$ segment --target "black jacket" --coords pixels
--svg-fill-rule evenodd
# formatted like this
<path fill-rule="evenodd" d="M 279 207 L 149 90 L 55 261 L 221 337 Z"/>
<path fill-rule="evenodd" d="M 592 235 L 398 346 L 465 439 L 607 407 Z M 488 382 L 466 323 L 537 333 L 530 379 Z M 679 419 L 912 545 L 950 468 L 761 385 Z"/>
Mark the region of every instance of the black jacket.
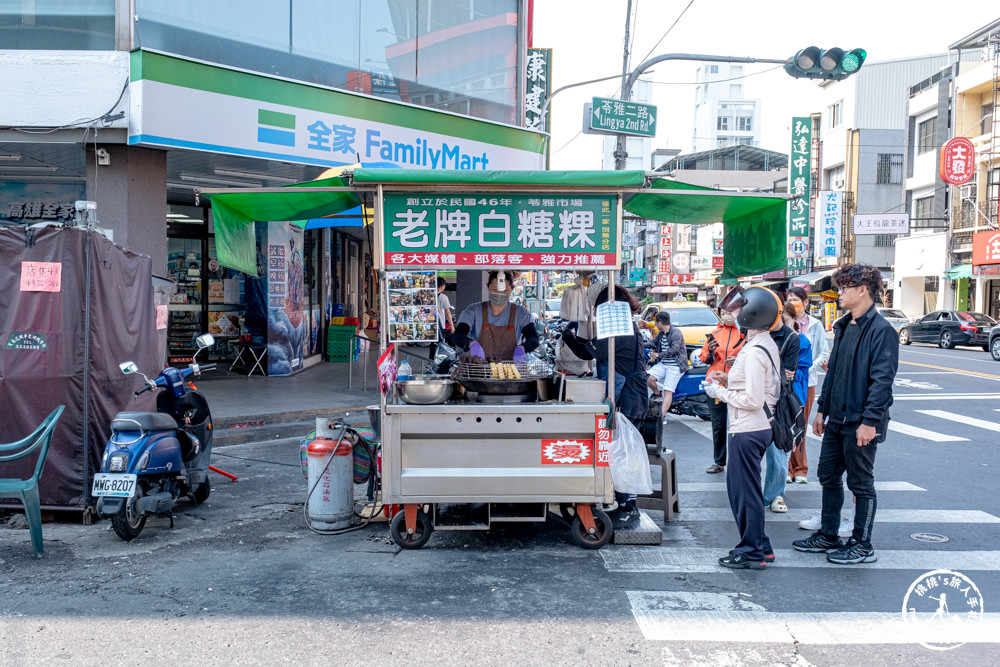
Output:
<path fill-rule="evenodd" d="M 846 383 L 846 407 L 845 422 L 859 422 L 876 428 L 878 434 L 876 442 L 884 440 L 889 419 L 889 408 L 893 402 L 892 388 L 898 365 L 899 340 L 896 331 L 877 311 L 874 305 L 857 322 L 856 326 L 861 326 L 854 359 L 846 378 L 835 377 L 835 372 L 840 341 L 843 336 L 845 327 L 850 325 L 852 317 L 850 313 L 839 319 L 834 325 L 834 342 L 820 396 L 817 402 L 819 414 L 829 415 L 830 401 L 833 384 L 837 382 Z"/>
<path fill-rule="evenodd" d="M 641 337 L 634 324 L 633 334 L 629 336 L 615 336 L 615 373 L 625 376 L 626 380 L 616 400 L 618 409 L 636 426 L 640 427 L 648 409 L 648 395 L 646 381 L 646 365 Z M 608 362 L 609 338 L 588 341 L 577 337 L 573 329 L 567 327 L 563 334 L 563 340 L 573 353 L 580 358 L 585 360 L 594 359 L 600 362 Z"/>
<path fill-rule="evenodd" d="M 789 327 L 783 324 L 781 328 L 770 333 L 772 339 L 780 351 L 782 351 L 781 360 L 781 366 L 783 370 L 795 372 L 797 370 L 800 347 L 798 335 Z M 794 337 L 785 344 L 790 335 Z"/>

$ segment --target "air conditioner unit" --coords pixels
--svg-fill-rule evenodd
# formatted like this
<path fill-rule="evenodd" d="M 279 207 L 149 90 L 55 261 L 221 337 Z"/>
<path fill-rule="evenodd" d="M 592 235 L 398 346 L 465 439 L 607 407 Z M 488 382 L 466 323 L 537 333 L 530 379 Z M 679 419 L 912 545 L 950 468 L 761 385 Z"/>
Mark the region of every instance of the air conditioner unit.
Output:
<path fill-rule="evenodd" d="M 960 187 L 960 196 L 962 201 L 969 200 L 975 200 L 976 190 L 974 185 L 966 185 Z"/>
<path fill-rule="evenodd" d="M 843 179 L 839 179 L 835 181 L 834 182 L 834 187 L 839 189 L 843 187 L 844 185 L 844 181 Z"/>

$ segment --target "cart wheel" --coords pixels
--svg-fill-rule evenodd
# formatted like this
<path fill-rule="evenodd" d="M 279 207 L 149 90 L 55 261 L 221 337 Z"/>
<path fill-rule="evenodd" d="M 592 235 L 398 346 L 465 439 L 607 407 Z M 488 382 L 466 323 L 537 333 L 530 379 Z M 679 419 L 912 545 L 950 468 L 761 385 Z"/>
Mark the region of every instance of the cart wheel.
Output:
<path fill-rule="evenodd" d="M 559 505 L 559 509 L 561 517 L 567 524 L 571 526 L 576 516 L 576 512 L 574 504 L 570 503 L 564 503 Z"/>
<path fill-rule="evenodd" d="M 425 545 L 434 530 L 427 515 L 423 510 L 417 510 L 417 525 L 412 534 L 407 534 L 405 523 L 405 513 L 401 510 L 393 517 L 390 526 L 391 537 L 396 544 L 404 549 L 418 549 Z"/>
<path fill-rule="evenodd" d="M 603 510 L 593 509 L 593 515 L 597 531 L 593 534 L 588 533 L 579 516 L 574 516 L 570 529 L 570 537 L 572 542 L 583 549 L 600 549 L 609 542 L 613 534 L 613 525 L 609 516 Z"/>

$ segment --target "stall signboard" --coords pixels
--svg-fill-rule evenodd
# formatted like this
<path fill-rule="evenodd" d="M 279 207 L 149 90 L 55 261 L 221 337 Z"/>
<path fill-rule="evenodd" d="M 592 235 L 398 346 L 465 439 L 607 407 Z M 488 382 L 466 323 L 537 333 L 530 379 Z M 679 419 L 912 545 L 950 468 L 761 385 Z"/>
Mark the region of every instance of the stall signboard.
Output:
<path fill-rule="evenodd" d="M 533 130 L 549 132 L 550 127 L 550 114 L 544 114 L 545 126 L 541 126 L 543 110 L 551 92 L 551 80 L 552 48 L 528 48 L 526 73 L 527 83 L 524 95 L 524 107 L 525 127 Z"/>
<path fill-rule="evenodd" d="M 617 199 L 612 196 L 503 194 L 437 194 L 389 193 L 384 196 L 382 244 L 384 267 L 490 268 L 496 266 L 514 266 L 552 270 L 585 268 L 598 269 L 618 268 L 620 261 L 620 236 L 617 215 Z"/>
<path fill-rule="evenodd" d="M 972 264 L 976 266 L 1000 264 L 1000 231 L 988 231 L 984 232 L 978 232 L 973 234 L 973 241 Z"/>
<path fill-rule="evenodd" d="M 675 286 L 693 282 L 695 279 L 695 274 L 691 273 L 686 273 L 682 274 L 676 273 L 657 273 L 655 276 L 655 284 L 659 286 Z"/>
<path fill-rule="evenodd" d="M 670 273 L 670 262 L 667 260 L 660 260 L 658 263 L 658 272 L 666 274 L 666 273 Z"/>
<path fill-rule="evenodd" d="M 786 266 L 786 275 L 790 277 L 808 273 L 808 253 L 794 254 L 792 249 L 801 247 L 793 244 L 797 239 L 808 245 L 810 210 L 811 172 L 811 150 L 812 120 L 808 117 L 792 117 L 792 139 L 789 160 L 789 192 L 795 198 L 790 202 L 787 225 L 787 243 L 789 249 Z"/>
<path fill-rule="evenodd" d="M 596 467 L 610 467 L 610 454 L 612 437 L 613 435 L 611 430 L 607 428 L 607 417 L 603 415 L 598 415 L 595 419 L 595 440 L 597 448 L 597 452 Z"/>
<path fill-rule="evenodd" d="M 952 138 L 945 142 L 940 151 L 939 162 L 939 174 L 944 182 L 953 185 L 960 186 L 969 182 L 975 176 L 975 153 L 973 144 L 968 138 L 959 136 Z"/>
<path fill-rule="evenodd" d="M 841 239 L 842 194 L 838 191 L 820 191 L 817 196 L 816 217 L 816 246 L 815 250 L 816 266 L 822 266 L 835 265 L 840 255 Z M 790 252 L 790 256 L 796 255 Z"/>
<path fill-rule="evenodd" d="M 386 282 L 388 290 L 389 338 L 391 342 L 434 342 L 438 341 L 437 308 L 437 276 L 435 271 L 392 271 L 386 273 Z"/>

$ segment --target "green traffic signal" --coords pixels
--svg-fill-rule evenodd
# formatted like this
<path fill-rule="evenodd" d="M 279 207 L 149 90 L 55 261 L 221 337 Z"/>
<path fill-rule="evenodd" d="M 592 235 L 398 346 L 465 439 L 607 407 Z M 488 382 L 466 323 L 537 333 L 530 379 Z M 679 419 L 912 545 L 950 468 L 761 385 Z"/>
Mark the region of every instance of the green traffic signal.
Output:
<path fill-rule="evenodd" d="M 785 64 L 784 68 L 789 75 L 798 78 L 804 78 L 834 80 L 841 80 L 858 71 L 864 63 L 867 54 L 864 49 L 855 49 L 845 52 L 842 48 L 835 47 L 824 51 L 815 46 L 811 46 L 801 50 Z"/>

